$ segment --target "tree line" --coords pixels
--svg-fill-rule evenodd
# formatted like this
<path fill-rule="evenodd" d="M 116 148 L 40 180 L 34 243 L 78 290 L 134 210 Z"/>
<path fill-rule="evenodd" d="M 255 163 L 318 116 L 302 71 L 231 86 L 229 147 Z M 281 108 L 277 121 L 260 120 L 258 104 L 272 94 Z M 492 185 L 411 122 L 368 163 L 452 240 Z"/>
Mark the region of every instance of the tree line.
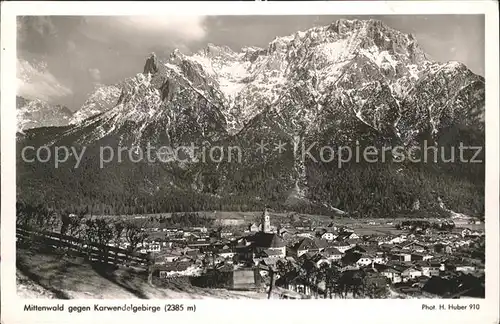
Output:
<path fill-rule="evenodd" d="M 288 260 L 279 260 L 276 265 L 276 272 L 281 280 L 281 284 L 285 287 L 294 279 L 299 278 L 319 294 L 321 292 L 318 288 L 320 282 L 324 282 L 324 287 L 321 291 L 323 297 L 332 299 L 333 296 L 345 298 L 349 292 L 353 297 L 384 298 L 389 294 L 388 288 L 387 279 L 378 274 L 365 271 L 364 269 L 341 271 L 341 264 L 334 262 L 325 262 L 317 266 L 309 258 L 301 258 L 298 263 L 294 263 Z"/>
<path fill-rule="evenodd" d="M 263 159 L 259 156 L 241 163 L 204 163 L 200 165 L 191 165 L 185 169 L 173 165 L 121 162 L 112 162 L 104 168 L 98 166 L 98 144 L 89 148 L 76 170 L 70 162 L 55 168 L 49 163 L 34 162 L 26 163 L 18 156 L 17 173 L 18 197 L 32 204 L 44 204 L 49 208 L 61 211 L 69 209 L 78 213 L 97 215 L 120 215 L 187 212 L 214 210 L 239 211 L 261 211 L 266 205 L 275 210 L 292 210 L 300 213 L 334 215 L 325 205 L 330 205 L 348 213 L 353 217 L 391 217 L 397 214 L 414 209 L 415 200 L 419 200 L 419 212 L 433 217 L 440 213 L 438 198 L 442 199 L 446 207 L 454 211 L 470 215 L 484 215 L 484 164 L 458 163 L 437 164 L 395 163 L 389 159 L 384 163 L 347 163 L 340 168 L 334 163 L 319 163 L 308 161 L 304 164 L 305 176 L 303 187 L 306 192 L 307 203 L 288 204 L 287 200 L 298 176 L 291 152 Z M 36 144 L 44 138 L 33 137 L 22 140 L 19 146 Z"/>
<path fill-rule="evenodd" d="M 437 230 L 446 231 L 450 231 L 455 228 L 455 224 L 451 221 L 439 222 L 434 222 L 422 220 L 405 220 L 395 225 L 395 229 L 406 229 L 412 232 L 418 230 L 425 230 L 431 228 Z"/>
<path fill-rule="evenodd" d="M 53 232 L 79 239 L 87 244 L 94 243 L 103 246 L 108 246 L 112 243 L 118 244 L 123 238 L 128 244 L 127 249 L 131 252 L 137 251 L 140 244 L 146 240 L 148 236 L 137 223 L 121 219 L 93 218 L 89 217 L 84 214 L 72 214 L 62 213 L 49 209 L 45 206 L 40 204 L 35 206 L 21 202 L 16 203 L 16 227 L 30 231 Z"/>

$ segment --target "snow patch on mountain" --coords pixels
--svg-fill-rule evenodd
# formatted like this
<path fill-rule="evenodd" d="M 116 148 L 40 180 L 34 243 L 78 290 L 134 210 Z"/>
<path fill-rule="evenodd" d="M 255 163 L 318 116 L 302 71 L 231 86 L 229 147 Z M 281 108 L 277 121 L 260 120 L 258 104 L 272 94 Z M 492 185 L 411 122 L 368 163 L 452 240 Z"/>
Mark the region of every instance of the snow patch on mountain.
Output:
<path fill-rule="evenodd" d="M 104 112 L 115 106 L 119 97 L 120 97 L 121 91 L 120 87 L 116 85 L 98 85 L 90 95 L 79 110 L 75 112 L 71 119 L 70 124 L 78 124 L 86 119 Z"/>
<path fill-rule="evenodd" d="M 357 119 L 377 130 L 383 125 L 388 123 L 402 139 L 413 134 L 410 124 L 401 126 L 401 108 L 407 95 L 414 90 L 421 78 L 434 78 L 437 73 L 461 73 L 463 65 L 456 63 L 443 64 L 430 61 L 425 56 L 413 37 L 392 29 L 377 21 L 339 20 L 328 26 L 316 27 L 290 35 L 276 38 L 265 48 L 249 47 L 236 51 L 226 46 L 218 46 L 211 44 L 191 56 L 174 50 L 166 61 L 162 61 L 153 54 L 148 57 L 143 73 L 126 81 L 118 87 L 102 88 L 95 91 L 86 104 L 73 118 L 75 124 L 81 123 L 84 119 L 103 111 L 108 111 L 98 118 L 102 125 L 95 132 L 96 136 L 105 135 L 121 127 L 128 121 L 138 124 L 136 131 L 140 133 L 151 124 L 159 121 L 163 124 L 176 126 L 181 120 L 188 121 L 185 106 L 196 106 L 193 118 L 196 124 L 205 120 L 206 109 L 214 110 L 215 115 L 220 114 L 226 132 L 236 134 L 260 114 L 272 110 L 294 129 L 303 128 L 308 131 L 316 127 L 316 121 L 325 108 L 330 108 L 333 92 Z M 426 118 L 437 132 L 440 122 L 438 108 L 424 104 L 429 110 Z M 113 106 L 107 109 L 101 109 L 102 103 Z M 199 123 L 199 128 L 204 135 L 204 126 Z M 406 114 L 419 114 L 408 110 Z M 188 128 L 194 125 L 189 121 Z"/>
<path fill-rule="evenodd" d="M 40 99 L 28 99 L 21 97 L 16 97 L 16 109 L 17 131 L 24 132 L 25 130 L 42 127 L 54 127 L 65 126 L 69 123 L 72 113 L 67 107 L 59 105 L 52 105 Z"/>

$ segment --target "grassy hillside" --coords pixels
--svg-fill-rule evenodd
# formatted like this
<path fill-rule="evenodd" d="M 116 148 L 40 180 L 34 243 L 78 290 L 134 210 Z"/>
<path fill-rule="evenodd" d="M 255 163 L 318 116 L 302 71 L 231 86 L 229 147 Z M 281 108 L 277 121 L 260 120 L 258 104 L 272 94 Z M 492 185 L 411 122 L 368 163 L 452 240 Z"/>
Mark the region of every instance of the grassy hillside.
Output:
<path fill-rule="evenodd" d="M 266 298 L 266 294 L 253 292 L 239 292 L 220 289 L 204 289 L 187 285 L 174 285 L 168 288 L 158 288 L 148 284 L 145 274 L 133 269 L 112 269 L 86 263 L 81 258 L 70 258 L 18 249 L 17 254 L 17 285 L 18 295 L 22 298 L 91 299 L 218 299 L 259 299 Z"/>

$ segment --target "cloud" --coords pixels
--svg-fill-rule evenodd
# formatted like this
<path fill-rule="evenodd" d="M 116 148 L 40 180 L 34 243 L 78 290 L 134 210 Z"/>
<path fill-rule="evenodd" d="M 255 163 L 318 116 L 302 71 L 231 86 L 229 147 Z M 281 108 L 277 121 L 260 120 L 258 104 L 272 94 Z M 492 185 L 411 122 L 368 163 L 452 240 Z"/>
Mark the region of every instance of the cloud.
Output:
<path fill-rule="evenodd" d="M 133 16 L 129 17 L 117 17 L 116 20 L 123 28 L 128 28 L 138 30 L 143 32 L 160 33 L 164 32 L 169 34 L 174 33 L 181 38 L 186 38 L 186 40 L 198 40 L 204 37 L 206 32 L 203 25 L 205 17 L 201 16 Z"/>
<path fill-rule="evenodd" d="M 69 40 L 66 45 L 67 45 L 67 51 L 71 53 L 76 51 L 76 45 L 74 41 L 70 40 Z"/>
<path fill-rule="evenodd" d="M 17 19 L 17 34 L 18 42 L 20 43 L 33 41 L 33 38 L 51 38 L 57 35 L 57 29 L 52 20 L 51 16 L 18 16 Z"/>
<path fill-rule="evenodd" d="M 49 102 L 54 99 L 72 94 L 72 90 L 61 84 L 47 69 L 45 62 L 35 62 L 31 63 L 25 60 L 17 58 L 17 95 L 30 99 L 40 99 Z"/>
<path fill-rule="evenodd" d="M 98 82 L 102 79 L 101 78 L 100 70 L 96 68 L 90 68 L 89 71 L 89 73 L 91 77 L 95 82 Z"/>
<path fill-rule="evenodd" d="M 156 46 L 163 45 L 167 47 L 176 42 L 180 42 L 187 43 L 201 40 L 205 37 L 207 32 L 205 26 L 206 16 L 130 16 L 108 17 L 85 17 L 85 23 L 82 28 L 82 32 L 89 38 L 102 42 L 117 41 L 123 41 L 129 44 L 139 47 Z"/>

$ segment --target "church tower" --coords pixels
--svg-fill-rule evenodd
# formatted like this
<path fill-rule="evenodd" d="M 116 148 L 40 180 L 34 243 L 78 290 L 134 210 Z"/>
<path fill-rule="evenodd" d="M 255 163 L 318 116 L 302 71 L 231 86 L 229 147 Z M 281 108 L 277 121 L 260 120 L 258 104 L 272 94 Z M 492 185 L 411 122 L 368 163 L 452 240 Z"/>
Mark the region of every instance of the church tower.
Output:
<path fill-rule="evenodd" d="M 269 233 L 271 230 L 270 217 L 266 207 L 262 215 L 261 224 L 262 228 L 262 232 L 267 233 Z"/>

